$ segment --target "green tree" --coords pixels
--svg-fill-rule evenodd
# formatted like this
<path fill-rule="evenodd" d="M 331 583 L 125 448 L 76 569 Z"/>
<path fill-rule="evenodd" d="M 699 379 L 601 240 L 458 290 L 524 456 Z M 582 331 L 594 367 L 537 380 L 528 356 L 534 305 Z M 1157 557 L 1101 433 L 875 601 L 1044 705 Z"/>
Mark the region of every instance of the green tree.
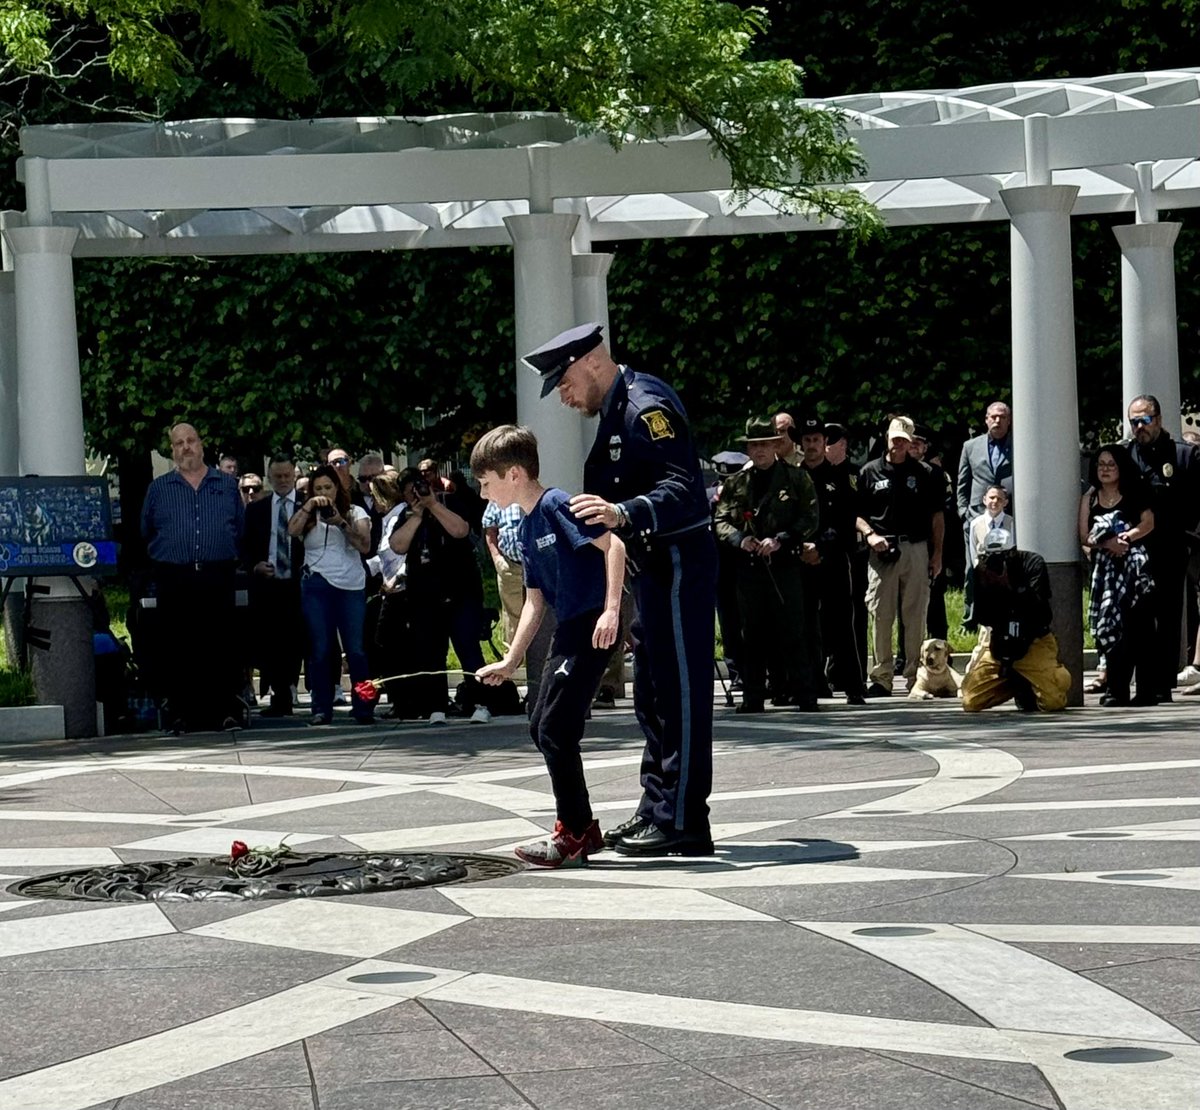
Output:
<path fill-rule="evenodd" d="M 328 73 L 328 53 L 343 73 L 374 76 L 406 101 L 431 104 L 444 96 L 516 108 L 564 111 L 584 128 L 602 133 L 616 147 L 632 139 L 656 139 L 696 125 L 706 131 L 714 154 L 727 160 L 735 190 L 745 198 L 767 190 L 792 208 L 842 220 L 866 235 L 878 225 L 873 209 L 856 193 L 827 187 L 860 175 L 863 165 L 838 113 L 814 110 L 801 101 L 800 70 L 786 59 L 749 59 L 751 45 L 769 26 L 764 9 L 715 0 L 628 0 L 602 7 L 585 0 L 453 0 L 437 6 L 402 0 L 299 0 L 293 5 L 247 0 L 0 0 L 0 73 L 20 90 L 22 74 L 62 84 L 64 56 L 82 26 L 95 28 L 86 65 L 105 62 L 116 77 L 148 92 L 175 97 L 195 71 L 185 47 L 194 33 L 245 62 L 253 75 L 292 104 L 322 97 L 321 73 Z"/>

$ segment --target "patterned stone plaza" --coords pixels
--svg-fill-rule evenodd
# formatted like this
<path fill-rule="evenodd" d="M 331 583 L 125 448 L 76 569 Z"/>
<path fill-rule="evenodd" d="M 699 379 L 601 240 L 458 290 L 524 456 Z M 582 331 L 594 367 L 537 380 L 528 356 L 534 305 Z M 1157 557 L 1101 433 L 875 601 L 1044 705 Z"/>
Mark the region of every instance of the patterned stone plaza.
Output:
<path fill-rule="evenodd" d="M 1003 710 L 968 719 L 955 705 L 890 701 L 856 709 L 830 704 L 820 716 L 776 711 L 748 721 L 718 710 L 713 860 L 629 860 L 604 852 L 585 870 L 521 872 L 487 882 L 380 894 L 260 903 L 109 903 L 28 900 L 0 890 L 0 1110 L 298 1110 L 699 1108 L 1188 1110 L 1200 1104 L 1200 759 L 1191 705 L 1033 717 Z M 232 840 L 310 850 L 454 850 L 503 854 L 554 823 L 548 779 L 517 718 L 482 725 L 254 729 L 231 735 L 149 736 L 0 748 L 0 888 L 23 876 L 107 863 L 228 852 Z M 600 823 L 624 819 L 636 801 L 640 736 L 628 704 L 591 720 L 585 756 Z"/>

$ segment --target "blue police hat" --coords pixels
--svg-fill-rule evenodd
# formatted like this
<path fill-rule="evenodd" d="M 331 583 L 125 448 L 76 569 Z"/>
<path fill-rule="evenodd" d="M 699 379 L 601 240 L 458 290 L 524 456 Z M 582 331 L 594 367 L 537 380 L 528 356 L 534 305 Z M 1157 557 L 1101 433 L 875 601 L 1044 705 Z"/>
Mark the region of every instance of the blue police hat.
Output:
<path fill-rule="evenodd" d="M 592 322 L 566 330 L 523 357 L 523 361 L 542 377 L 541 397 L 545 397 L 556 388 L 566 371 L 572 363 L 590 352 L 601 344 L 602 325 Z"/>
<path fill-rule="evenodd" d="M 743 469 L 750 461 L 749 456 L 742 452 L 732 451 L 722 451 L 713 456 L 710 461 L 717 473 L 723 476 L 729 476 Z"/>

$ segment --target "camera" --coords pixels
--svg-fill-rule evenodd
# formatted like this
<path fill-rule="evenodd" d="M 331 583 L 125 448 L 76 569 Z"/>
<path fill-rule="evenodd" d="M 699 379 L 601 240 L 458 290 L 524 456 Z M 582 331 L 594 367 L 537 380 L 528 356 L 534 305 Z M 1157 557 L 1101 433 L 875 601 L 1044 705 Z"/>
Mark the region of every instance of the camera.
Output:
<path fill-rule="evenodd" d="M 332 505 L 319 506 L 318 512 L 322 520 L 330 520 L 335 514 L 335 509 Z"/>
<path fill-rule="evenodd" d="M 418 497 L 426 497 L 430 495 L 431 491 L 431 486 L 426 480 L 418 478 L 413 483 L 413 489 Z"/>

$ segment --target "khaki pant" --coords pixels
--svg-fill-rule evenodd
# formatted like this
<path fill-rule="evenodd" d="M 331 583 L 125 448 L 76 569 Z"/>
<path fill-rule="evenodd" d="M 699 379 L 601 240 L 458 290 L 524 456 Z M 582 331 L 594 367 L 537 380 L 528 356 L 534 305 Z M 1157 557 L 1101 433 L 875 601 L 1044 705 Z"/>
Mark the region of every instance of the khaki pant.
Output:
<path fill-rule="evenodd" d="M 497 568 L 496 575 L 498 590 L 503 612 L 504 634 L 505 647 L 511 645 L 514 639 L 524 601 L 523 567 L 520 561 L 509 561 L 505 559 L 502 564 L 503 569 Z"/>
<path fill-rule="evenodd" d="M 1056 711 L 1065 707 L 1071 680 L 1069 672 L 1058 662 L 1058 645 L 1054 635 L 1049 633 L 1032 642 L 1026 654 L 1011 665 L 1011 669 L 1028 681 L 1033 690 L 1039 710 Z M 966 712 L 977 712 L 1002 703 L 1014 697 L 1013 684 L 1009 675 L 1002 673 L 1001 664 L 984 644 L 965 676 L 961 691 L 963 707 Z"/>
<path fill-rule="evenodd" d="M 893 626 L 898 612 L 903 621 L 904 631 L 905 678 L 914 680 L 920 660 L 920 648 L 925 636 L 926 618 L 930 590 L 928 544 L 924 541 L 916 542 L 900 541 L 900 558 L 892 563 L 883 562 L 873 551 L 869 554 L 866 603 L 873 620 L 873 664 L 868 673 L 869 681 L 892 690 L 894 658 L 891 643 Z"/>

